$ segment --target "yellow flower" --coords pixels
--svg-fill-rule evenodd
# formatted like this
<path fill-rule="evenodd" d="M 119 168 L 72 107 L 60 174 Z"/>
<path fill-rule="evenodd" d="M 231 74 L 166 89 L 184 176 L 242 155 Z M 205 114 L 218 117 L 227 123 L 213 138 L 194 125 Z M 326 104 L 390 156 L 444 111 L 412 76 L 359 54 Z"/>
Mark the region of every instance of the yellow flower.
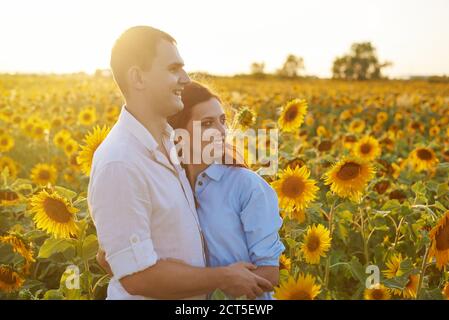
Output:
<path fill-rule="evenodd" d="M 12 206 L 18 203 L 20 199 L 21 198 L 19 194 L 13 190 L 9 189 L 0 189 L 0 205 L 3 206 Z"/>
<path fill-rule="evenodd" d="M 310 202 L 316 198 L 316 194 L 319 189 L 316 185 L 316 181 L 309 179 L 310 172 L 305 166 L 300 167 L 296 167 L 292 170 L 289 166 L 279 174 L 279 179 L 271 183 L 274 189 L 275 189 L 279 197 L 279 203 L 280 207 L 288 211 L 298 210 L 302 210 L 306 208 Z"/>
<path fill-rule="evenodd" d="M 408 281 L 404 289 L 402 290 L 394 288 L 391 289 L 394 294 L 398 296 L 401 296 L 407 299 L 410 298 L 416 298 L 418 285 L 419 283 L 419 275 L 415 274 L 409 276 Z"/>
<path fill-rule="evenodd" d="M 11 150 L 14 146 L 14 139 L 10 136 L 6 134 L 2 134 L 1 136 L 0 134 L 0 152 L 7 152 Z"/>
<path fill-rule="evenodd" d="M 302 125 L 305 116 L 307 112 L 308 106 L 306 101 L 301 99 L 294 99 L 288 103 L 283 109 L 281 113 L 280 117 L 278 121 L 278 124 L 282 131 L 287 132 L 293 132 L 298 129 Z"/>
<path fill-rule="evenodd" d="M 77 152 L 79 146 L 77 142 L 76 141 L 72 139 L 68 139 L 65 144 L 64 147 L 64 151 L 66 155 L 70 158 L 71 156 Z"/>
<path fill-rule="evenodd" d="M 365 289 L 364 296 L 365 300 L 389 300 L 391 297 L 390 293 L 388 288 L 387 288 L 381 284 L 377 284 L 379 285 L 372 287 L 374 288 L 369 288 Z"/>
<path fill-rule="evenodd" d="M 365 136 L 356 143 L 353 150 L 353 154 L 357 157 L 364 160 L 370 161 L 374 160 L 380 156 L 381 152 L 381 148 L 378 141 L 374 137 L 370 136 Z"/>
<path fill-rule="evenodd" d="M 366 124 L 365 126 L 365 121 L 364 121 L 360 119 L 356 119 L 352 121 L 351 122 L 348 128 L 351 133 L 360 133 L 364 131 Z"/>
<path fill-rule="evenodd" d="M 90 126 L 96 122 L 96 109 L 92 107 L 84 107 L 80 112 L 78 116 L 78 122 L 82 125 L 86 126 Z"/>
<path fill-rule="evenodd" d="M 250 127 L 254 124 L 255 120 L 255 115 L 253 111 L 247 107 L 244 107 L 243 109 L 239 111 L 237 115 L 236 114 L 238 124 L 245 128 Z"/>
<path fill-rule="evenodd" d="M 54 235 L 57 238 L 70 238 L 71 235 L 76 235 L 77 231 L 77 227 L 75 221 L 75 215 L 78 209 L 72 206 L 68 200 L 57 193 L 53 191 L 48 192 L 43 190 L 32 197 L 30 202 L 32 209 L 31 209 L 34 214 L 33 219 L 36 223 L 36 227 Z"/>
<path fill-rule="evenodd" d="M 384 123 L 388 118 L 388 114 L 386 112 L 383 111 L 379 112 L 376 116 L 376 120 L 380 123 Z"/>
<path fill-rule="evenodd" d="M 25 240 L 17 235 L 11 233 L 4 236 L 0 236 L 0 243 L 8 244 L 12 247 L 13 251 L 19 254 L 23 257 L 25 261 L 22 272 L 25 274 L 29 274 L 30 269 L 31 265 L 35 260 L 33 256 L 32 243 L 26 243 Z"/>
<path fill-rule="evenodd" d="M 279 300 L 314 300 L 321 290 L 321 285 L 315 283 L 315 278 L 311 275 L 300 274 L 296 281 L 293 277 L 289 277 L 287 281 L 281 282 L 280 286 L 275 288 L 274 297 Z"/>
<path fill-rule="evenodd" d="M 79 163 L 84 174 L 88 176 L 90 175 L 91 166 L 94 152 L 106 137 L 111 129 L 105 126 L 101 128 L 97 125 L 93 130 L 93 132 L 89 132 L 86 136 L 84 140 L 84 145 L 82 146 L 77 158 L 78 163 Z"/>
<path fill-rule="evenodd" d="M 401 254 L 394 254 L 389 260 L 386 264 L 387 268 L 388 269 L 383 271 L 383 272 L 386 278 L 390 279 L 392 278 L 402 276 L 403 272 L 400 268 L 400 264 L 402 263 L 403 259 Z"/>
<path fill-rule="evenodd" d="M 315 225 L 307 227 L 307 231 L 301 246 L 301 251 L 307 263 L 314 264 L 318 264 L 321 257 L 325 257 L 327 252 L 330 248 L 331 244 L 330 232 L 327 228 L 320 224 L 319 225 Z"/>
<path fill-rule="evenodd" d="M 441 270 L 449 261 L 449 211 L 446 212 L 434 228 L 430 231 L 429 236 L 431 240 L 431 244 L 429 252 L 429 257 L 435 257 L 437 267 Z"/>
<path fill-rule="evenodd" d="M 63 129 L 56 133 L 53 139 L 53 142 L 57 147 L 62 148 L 63 148 L 67 140 L 71 138 L 71 134 L 68 130 L 64 129 Z"/>
<path fill-rule="evenodd" d="M 291 268 L 291 259 L 286 256 L 287 255 L 281 254 L 279 264 L 279 268 L 280 270 L 284 269 L 290 272 Z"/>
<path fill-rule="evenodd" d="M 17 290 L 23 285 L 24 281 L 24 280 L 18 273 L 14 271 L 11 267 L 3 265 L 0 265 L 0 291 L 2 291 L 8 293 L 13 292 Z"/>
<path fill-rule="evenodd" d="M 42 163 L 40 163 L 35 165 L 31 171 L 31 179 L 35 184 L 43 186 L 47 185 L 49 183 L 53 185 L 56 183 L 57 175 L 57 170 L 53 165 Z"/>
<path fill-rule="evenodd" d="M 430 148 L 422 147 L 418 147 L 409 154 L 409 160 L 412 165 L 413 169 L 418 172 L 425 170 L 434 170 L 439 161 L 436 157 L 435 152 Z"/>
<path fill-rule="evenodd" d="M 367 184 L 374 176 L 375 171 L 374 168 L 370 163 L 354 157 L 345 157 L 334 165 L 323 176 L 326 185 L 331 185 L 331 191 L 344 198 L 348 198 L 355 202 L 359 202 L 363 192 Z"/>
<path fill-rule="evenodd" d="M 13 159 L 10 158 L 5 156 L 6 157 L 0 157 L 0 174 L 6 167 L 9 172 L 9 176 L 10 176 L 12 180 L 15 180 L 18 172 L 17 164 L 16 163 Z"/>

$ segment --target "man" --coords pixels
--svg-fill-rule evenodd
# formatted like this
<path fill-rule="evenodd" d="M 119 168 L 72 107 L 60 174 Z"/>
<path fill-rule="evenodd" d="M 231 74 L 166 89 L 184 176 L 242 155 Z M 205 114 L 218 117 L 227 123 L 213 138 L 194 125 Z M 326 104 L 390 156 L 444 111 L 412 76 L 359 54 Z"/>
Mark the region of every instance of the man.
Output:
<path fill-rule="evenodd" d="M 204 241 L 199 225 L 192 191 L 184 171 L 179 164 L 170 162 L 170 151 L 173 146 L 170 136 L 173 129 L 167 124 L 167 117 L 180 111 L 183 107 L 181 96 L 182 88 L 191 81 L 183 68 L 184 63 L 177 49 L 175 40 L 169 35 L 157 29 L 145 26 L 136 26 L 125 31 L 116 42 L 111 52 L 111 68 L 115 79 L 125 99 L 119 118 L 107 137 L 97 149 L 94 155 L 88 191 L 88 204 L 97 232 L 100 245 L 105 252 L 105 258 L 114 275 L 108 287 L 108 299 L 205 299 L 207 294 L 218 288 L 233 296 L 245 295 L 251 299 L 273 289 L 270 282 L 252 272 L 254 265 L 242 262 L 225 267 L 215 268 L 205 267 Z"/>

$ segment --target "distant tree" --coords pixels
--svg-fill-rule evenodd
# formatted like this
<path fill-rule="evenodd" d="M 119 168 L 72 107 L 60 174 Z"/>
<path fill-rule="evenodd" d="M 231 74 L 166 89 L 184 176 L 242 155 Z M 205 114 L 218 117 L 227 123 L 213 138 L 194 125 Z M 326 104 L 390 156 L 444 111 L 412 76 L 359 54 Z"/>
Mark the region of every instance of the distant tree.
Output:
<path fill-rule="evenodd" d="M 332 74 L 333 72 L 333 78 L 337 79 L 358 80 L 378 79 L 382 78 L 382 69 L 393 64 L 390 62 L 379 63 L 375 47 L 369 42 L 363 42 L 361 43 L 354 43 L 351 47 L 350 53 L 346 55 L 336 58 L 333 63 Z"/>
<path fill-rule="evenodd" d="M 295 77 L 299 76 L 300 72 L 304 70 L 304 61 L 302 57 L 296 56 L 292 54 L 289 54 L 286 59 L 281 69 L 278 69 L 277 73 L 279 76 L 286 77 Z"/>
<path fill-rule="evenodd" d="M 265 71 L 264 73 L 265 67 L 265 63 L 263 62 L 257 63 L 259 62 L 253 62 L 251 65 L 251 73 L 252 75 L 260 77 L 265 75 Z"/>

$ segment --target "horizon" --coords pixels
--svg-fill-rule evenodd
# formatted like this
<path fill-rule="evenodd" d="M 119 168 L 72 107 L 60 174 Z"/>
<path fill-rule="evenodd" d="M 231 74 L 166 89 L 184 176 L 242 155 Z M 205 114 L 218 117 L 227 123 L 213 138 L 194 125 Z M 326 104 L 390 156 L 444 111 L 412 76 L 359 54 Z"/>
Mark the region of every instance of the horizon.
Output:
<path fill-rule="evenodd" d="M 449 38 L 449 21 L 443 12 L 449 12 L 449 2 L 443 0 L 379 1 L 375 3 L 346 0 L 335 3 L 329 0 L 309 1 L 297 1 L 283 0 L 273 4 L 269 1 L 262 1 L 257 4 L 232 1 L 211 3 L 199 0 L 187 3 L 175 0 L 153 3 L 137 0 L 128 1 L 125 7 L 116 1 L 97 1 L 92 3 L 86 0 L 60 3 L 54 0 L 43 0 L 38 3 L 24 0 L 19 0 L 5 5 L 0 15 L 0 35 L 2 39 L 2 54 L 0 58 L 0 73 L 41 74 L 93 73 L 98 69 L 109 69 L 109 56 L 114 40 L 128 27 L 141 24 L 150 25 L 170 33 L 177 41 L 179 50 L 185 61 L 187 72 L 202 72 L 219 76 L 230 76 L 249 73 L 251 62 L 266 62 L 266 73 L 272 73 L 281 66 L 288 53 L 304 57 L 305 67 L 304 75 L 330 79 L 333 59 L 348 52 L 353 42 L 371 41 L 377 50 L 379 61 L 393 61 L 393 66 L 385 69 L 384 75 L 393 78 L 403 79 L 411 76 L 438 76 L 449 75 L 449 41 L 441 41 Z M 367 22 L 367 17 L 372 17 L 372 22 Z"/>

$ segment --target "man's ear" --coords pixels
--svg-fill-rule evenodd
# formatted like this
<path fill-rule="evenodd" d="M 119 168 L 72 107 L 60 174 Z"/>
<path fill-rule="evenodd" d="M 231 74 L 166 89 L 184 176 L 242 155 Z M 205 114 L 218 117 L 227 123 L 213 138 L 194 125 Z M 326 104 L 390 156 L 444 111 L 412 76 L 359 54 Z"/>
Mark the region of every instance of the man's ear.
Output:
<path fill-rule="evenodd" d="M 129 68 L 128 73 L 128 78 L 129 86 L 131 87 L 139 90 L 144 88 L 144 80 L 142 71 L 139 67 L 135 66 L 133 66 Z"/>

